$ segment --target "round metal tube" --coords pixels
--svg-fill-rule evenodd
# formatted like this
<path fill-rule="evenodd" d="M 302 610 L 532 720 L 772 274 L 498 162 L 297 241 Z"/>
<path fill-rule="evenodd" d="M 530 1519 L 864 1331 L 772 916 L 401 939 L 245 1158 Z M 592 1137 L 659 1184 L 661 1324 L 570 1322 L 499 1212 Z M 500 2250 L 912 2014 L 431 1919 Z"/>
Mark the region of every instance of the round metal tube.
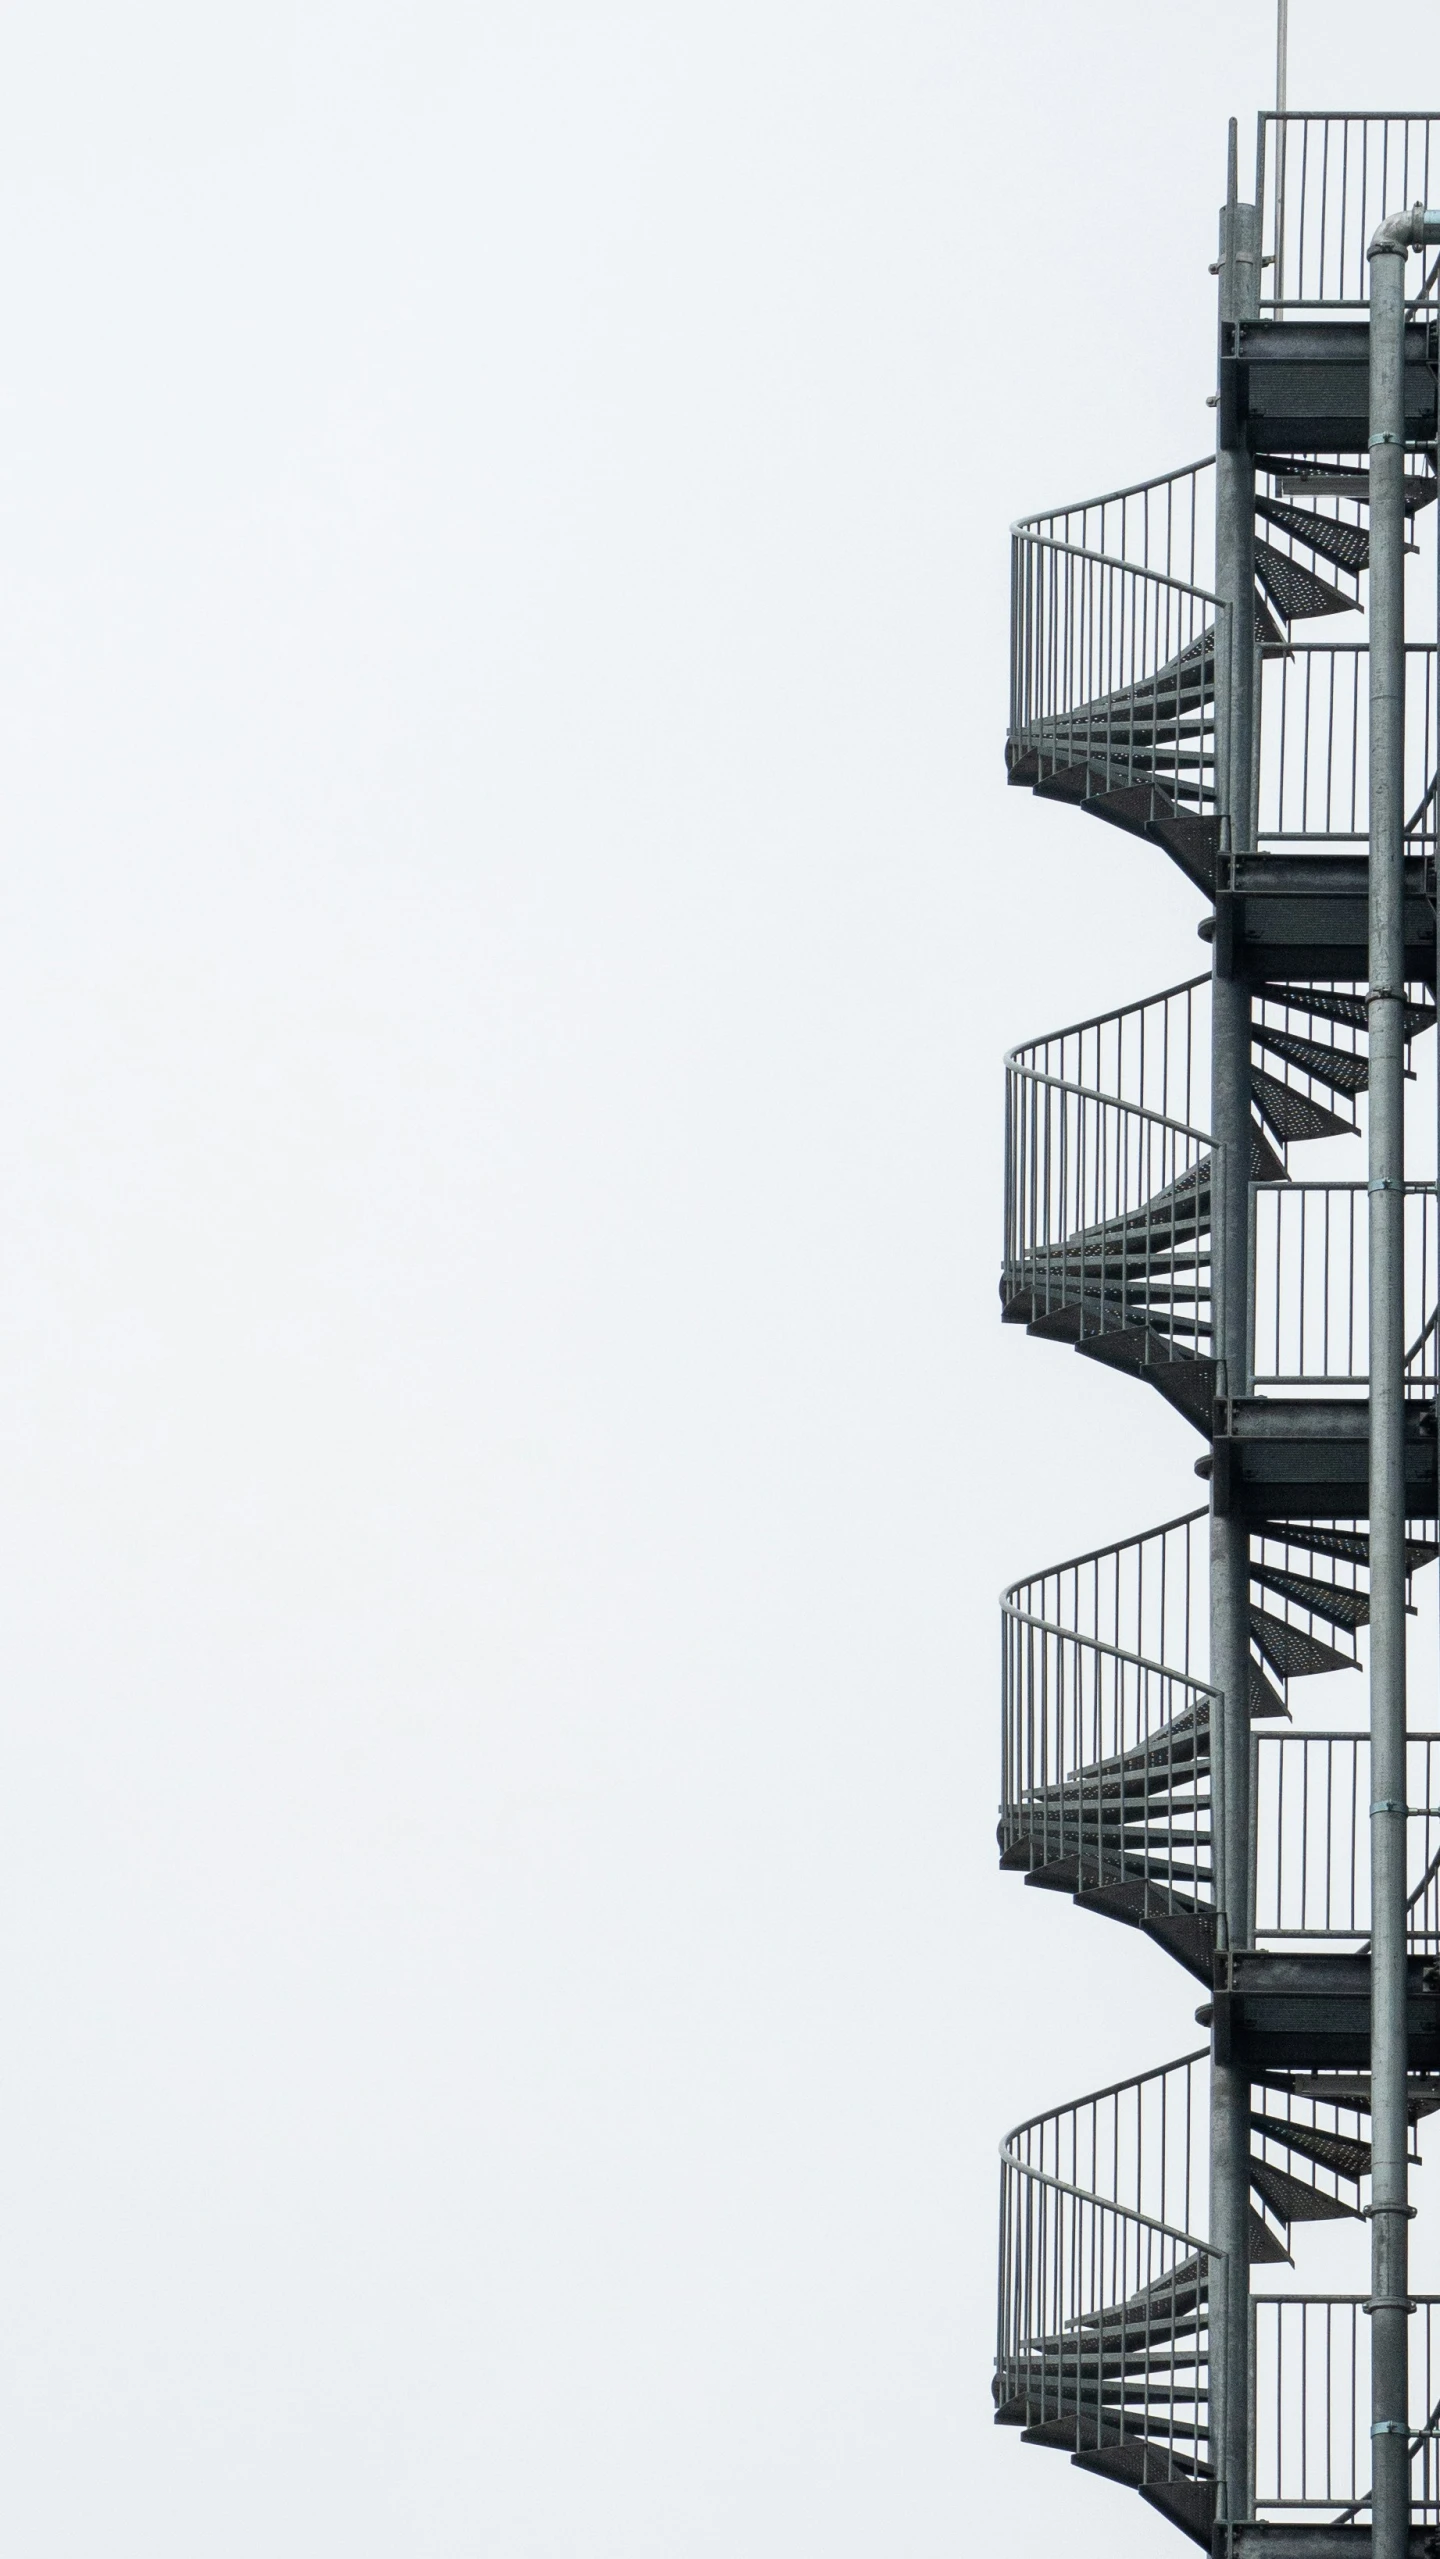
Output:
<path fill-rule="evenodd" d="M 1405 255 L 1402 247 L 1373 249 L 1370 262 L 1369 1171 L 1370 1593 L 1372 1967 L 1372 2276 L 1371 2277 L 1373 2559 L 1406 2559 L 1410 2520 L 1408 2419 L 1408 2173 L 1406 2164 L 1406 1721 L 1404 1403 L 1403 825 L 1404 825 L 1404 398 L 1403 398 Z"/>
<path fill-rule="evenodd" d="M 1252 849 L 1255 746 L 1254 465 L 1249 453 L 1221 441 L 1216 470 L 1216 584 L 1225 606 L 1225 645 L 1217 656 L 1218 770 L 1230 836 L 1220 855 L 1212 994 L 1212 1274 L 1219 1394 L 1234 1399 L 1249 1391 L 1248 1206 L 1251 1160 L 1251 1003 L 1249 986 L 1237 973 L 1223 922 L 1228 854 Z M 1211 2296 L 1212 2453 L 1219 2473 L 1222 2523 L 1246 2519 L 1250 2395 L 1248 2306 L 1250 2089 L 1245 2073 L 1217 2066 L 1211 2073 L 1211 2242 L 1225 2256 L 1227 2280 Z M 1223 1694 L 1223 1797 L 1215 1807 L 1224 1876 L 1223 1944 L 1244 1947 L 1250 1936 L 1249 1537 L 1243 1521 L 1216 1510 L 1211 1500 L 1211 1681 Z M 1233 142 L 1230 199 L 1220 215 L 1220 314 L 1222 327 L 1258 311 L 1258 212 L 1235 201 Z"/>

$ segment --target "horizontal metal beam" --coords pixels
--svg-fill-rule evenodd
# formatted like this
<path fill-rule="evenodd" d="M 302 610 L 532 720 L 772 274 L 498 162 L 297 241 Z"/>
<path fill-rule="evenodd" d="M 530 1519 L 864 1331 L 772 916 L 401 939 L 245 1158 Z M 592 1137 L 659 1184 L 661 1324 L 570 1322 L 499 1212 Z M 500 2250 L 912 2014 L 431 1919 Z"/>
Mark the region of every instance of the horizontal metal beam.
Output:
<path fill-rule="evenodd" d="M 1287 2523 L 1246 2522 L 1230 2528 L 1226 2543 L 1232 2559 L 1369 2559 L 1372 2535 L 1369 2523 Z M 1409 2559 L 1433 2559 L 1436 2543 L 1435 2527 L 1419 2524 L 1410 2527 Z"/>
<path fill-rule="evenodd" d="M 1369 1514 L 1369 1399 L 1258 1397 L 1218 1403 L 1210 1467 L 1217 1512 L 1259 1523 L 1267 1519 L 1365 1518 Z M 1440 1514 L 1435 1404 L 1416 1400 L 1405 1413 L 1406 1516 L 1426 1520 Z"/>
<path fill-rule="evenodd" d="M 1220 373 L 1220 429 L 1222 446 L 1261 455 L 1362 452 L 1368 446 L 1370 401 L 1368 320 L 1310 322 L 1261 319 L 1225 324 Z M 1415 322 L 1406 327 L 1404 359 L 1404 430 L 1409 442 L 1434 442 L 1436 431 L 1435 331 L 1427 323 Z"/>
<path fill-rule="evenodd" d="M 1214 2057 L 1217 2065 L 1253 2071 L 1305 2069 L 1369 2070 L 1371 2043 L 1371 1966 L 1369 1954 L 1311 1955 L 1242 1952 L 1216 1961 L 1225 1978 L 1213 1999 Z M 1409 2068 L 1421 2071 L 1440 2070 L 1440 1991 L 1423 1986 L 1429 1959 L 1413 1955 L 1406 1964 L 1406 2025 Z"/>
<path fill-rule="evenodd" d="M 1233 888 L 1217 897 L 1214 933 L 1224 937 L 1234 971 L 1254 984 L 1293 978 L 1306 982 L 1362 983 L 1367 975 L 1368 857 L 1364 854 L 1259 853 L 1236 856 L 1230 866 Z M 1405 859 L 1403 920 L 1406 980 L 1435 986 L 1436 936 L 1432 905 L 1433 864 L 1419 855 Z"/>

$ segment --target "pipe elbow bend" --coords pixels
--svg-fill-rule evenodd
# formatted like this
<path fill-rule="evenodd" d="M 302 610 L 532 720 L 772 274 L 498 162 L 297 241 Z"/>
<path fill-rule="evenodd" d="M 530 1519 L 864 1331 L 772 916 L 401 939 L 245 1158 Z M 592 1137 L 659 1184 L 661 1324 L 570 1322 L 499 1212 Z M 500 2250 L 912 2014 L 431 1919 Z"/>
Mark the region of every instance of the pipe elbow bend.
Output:
<path fill-rule="evenodd" d="M 1366 255 L 1370 260 L 1379 255 L 1393 254 L 1405 257 L 1411 249 L 1440 239 L 1440 210 L 1429 209 L 1421 201 L 1406 210 L 1387 216 L 1375 230 Z"/>

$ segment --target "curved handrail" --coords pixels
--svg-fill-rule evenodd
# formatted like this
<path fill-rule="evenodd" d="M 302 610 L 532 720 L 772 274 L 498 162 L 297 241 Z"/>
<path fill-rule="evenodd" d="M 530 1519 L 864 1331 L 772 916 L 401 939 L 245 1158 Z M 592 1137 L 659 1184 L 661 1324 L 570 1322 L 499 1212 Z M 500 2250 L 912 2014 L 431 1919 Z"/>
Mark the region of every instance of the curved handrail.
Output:
<path fill-rule="evenodd" d="M 1002 1614 L 1013 1623 L 1030 1627 L 1106 1657 L 1170 1680 L 1218 1700 L 1223 1699 L 1223 1692 L 1187 1671 L 1178 1670 L 1090 1635 L 1058 1626 L 1052 1621 L 1014 1607 L 1002 1598 Z"/>
<path fill-rule="evenodd" d="M 1003 1300 L 1018 1321 L 1076 1320 L 1079 1338 L 1143 1326 L 1150 1351 L 1168 1364 L 1196 1355 L 1200 1333 L 1208 1334 L 1210 1191 L 1223 1172 L 1215 1142 L 1193 1115 L 1206 1074 L 1208 977 L 1197 975 L 1144 1000 L 1019 1044 L 1006 1059 L 1007 1111 Z"/>
<path fill-rule="evenodd" d="M 1049 1075 L 1016 1062 L 1013 1051 L 1005 1062 L 1012 1072 L 1038 1087 L 1042 1087 L 1083 1100 L 1103 1102 L 1107 1107 L 1123 1110 L 1137 1118 L 1182 1137 L 1192 1138 L 1207 1149 L 1216 1144 L 1211 1134 L 1187 1122 L 1178 1120 L 1117 1095 L 1107 1095 L 1093 1087 L 1071 1080 Z"/>
<path fill-rule="evenodd" d="M 1018 1043 L 1006 1054 L 1005 1063 L 1009 1065 L 1020 1060 L 1023 1051 L 1099 1031 L 1120 1023 L 1140 1011 L 1211 986 L 1211 973 L 1201 972 L 1191 978 L 1157 991 L 1139 1004 L 1132 1002 Z"/>
<path fill-rule="evenodd" d="M 1004 2164 L 1029 2181 L 1059 2194 L 1119 2215 L 1137 2227 L 1178 2242 L 1191 2253 L 1223 2261 L 1225 2252 L 1194 2234 L 1132 2208 L 1097 2195 L 1087 2189 L 1067 2183 L 1014 2158 L 1002 2145 L 1000 2155 Z"/>
<path fill-rule="evenodd" d="M 1229 607 L 1216 593 L 1209 507 L 1200 506 L 1200 475 L 1214 466 L 1210 458 L 1100 496 L 1018 519 L 1012 527 L 1010 767 L 1014 779 L 1109 804 L 1121 824 L 1170 826 L 1220 812 L 1218 747 L 1224 707 L 1216 692 L 1222 636 L 1229 628 Z M 1202 867 L 1209 856 L 1182 831 L 1178 842 Z"/>
<path fill-rule="evenodd" d="M 1015 528 L 1015 539 L 1056 554 L 1110 569 L 1118 569 L 1214 606 L 1219 612 L 1225 609 L 1225 601 L 1211 590 L 1198 584 L 1149 567 L 1142 563 L 1129 561 L 1020 528 Z"/>
<path fill-rule="evenodd" d="M 1119 1556 L 1149 1540 L 1164 1537 L 1174 1530 L 1187 1529 L 1209 1519 L 1209 1506 L 1201 1506 L 1137 1534 L 1059 1561 L 1017 1578 L 1002 1594 L 1002 1605 L 1013 1598 L 1015 1593 L 1051 1576 L 1098 1564 Z"/>
<path fill-rule="evenodd" d="M 1079 1591 L 1066 1609 L 1063 1576 L 1055 1581 L 1050 1616 L 1007 1597 L 1000 1604 L 1000 1843 L 1007 1866 L 1059 1871 L 1071 1890 L 1119 1894 L 1136 1923 L 1180 1925 L 1193 1956 L 1210 1954 L 1217 1915 L 1225 1904 L 1224 1838 L 1211 1816 L 1225 1785 L 1225 1733 L 1218 1686 L 1143 1649 L 1145 1633 L 1178 1633 L 1189 1654 L 1189 1593 L 1171 1610 L 1139 1594 L 1114 1614 L 1113 1636 L 1063 1620 L 1079 1615 Z"/>
<path fill-rule="evenodd" d="M 1215 1142 L 1194 1116 L 1197 1100 L 1208 1088 L 1210 975 L 1203 973 L 1164 988 L 1147 997 L 1021 1040 L 1004 1057 L 1007 1079 L 1049 1089 L 1086 1105 L 1118 1106 L 1179 1137 L 1208 1148 Z"/>
<path fill-rule="evenodd" d="M 1100 495 L 1037 511 L 1013 521 L 1011 532 L 1024 535 L 1037 526 L 1053 522 L 1060 518 L 1091 513 L 1136 498 L 1148 496 L 1152 491 L 1171 487 L 1188 478 L 1195 479 L 1215 466 L 1215 456 L 1212 452 L 1191 463 Z"/>
<path fill-rule="evenodd" d="M 1056 2121 L 1064 2115 L 1083 2107 L 1121 2096 L 1168 2076 L 1170 2072 L 1211 2060 L 1209 2043 L 1167 2064 L 1155 2066 L 1043 2110 L 1014 2126 L 1004 2135 L 999 2146 L 1002 2158 L 1010 2155 L 1012 2146 L 1022 2135 Z"/>
<path fill-rule="evenodd" d="M 1114 2084 L 1014 2127 L 1001 2144 L 1001 2242 L 995 2393 L 999 2420 L 1042 2430 L 1038 2438 L 1084 2454 L 1143 2443 L 1144 2477 L 1195 2480 L 1210 2478 L 1209 2300 L 1228 2280 L 1226 2253 L 1188 2228 L 1206 2169 L 1206 2106 L 1196 2078 L 1210 2058 L 1204 2049 Z"/>

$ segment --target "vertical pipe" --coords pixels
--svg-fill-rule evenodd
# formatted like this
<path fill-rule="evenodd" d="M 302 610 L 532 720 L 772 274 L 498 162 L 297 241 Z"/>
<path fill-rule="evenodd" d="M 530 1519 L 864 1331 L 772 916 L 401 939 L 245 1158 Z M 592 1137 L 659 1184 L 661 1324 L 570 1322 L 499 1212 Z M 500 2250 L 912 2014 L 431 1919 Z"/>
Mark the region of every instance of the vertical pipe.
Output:
<path fill-rule="evenodd" d="M 1373 2559 L 1406 2559 L 1410 2517 L 1408 2420 L 1408 2191 L 1406 2166 L 1403 1180 L 1404 248 L 1377 242 L 1370 255 L 1370 843 L 1369 843 L 1369 1068 L 1370 1579 L 1371 1579 L 1372 2321 Z"/>
<path fill-rule="evenodd" d="M 1255 672 L 1254 555 L 1254 465 L 1246 449 L 1228 439 L 1223 392 L 1216 478 L 1217 592 L 1226 606 L 1227 641 L 1217 658 L 1217 768 L 1228 835 L 1217 861 L 1217 917 L 1213 943 L 1211 1124 L 1216 1153 L 1212 1184 L 1212 1249 L 1219 1393 L 1232 1398 L 1248 1392 L 1247 1260 L 1250 1163 L 1250 996 L 1228 933 L 1228 854 L 1252 849 Z M 1214 2452 L 1221 2482 L 1221 2521 L 1244 2520 L 1249 2466 L 1249 2082 L 1242 2072 L 1215 2067 L 1211 2094 L 1211 2240 L 1226 2258 L 1226 2279 L 1211 2307 Z M 1226 1885 L 1222 1943 L 1242 1947 L 1250 1938 L 1249 1543 L 1245 1523 L 1217 1501 L 1211 1482 L 1211 1681 L 1223 1694 L 1222 1796 L 1216 1806 Z M 1258 312 L 1258 209 L 1237 202 L 1236 127 L 1231 121 L 1227 199 L 1220 221 L 1220 343 L 1224 357 L 1232 325 Z"/>

